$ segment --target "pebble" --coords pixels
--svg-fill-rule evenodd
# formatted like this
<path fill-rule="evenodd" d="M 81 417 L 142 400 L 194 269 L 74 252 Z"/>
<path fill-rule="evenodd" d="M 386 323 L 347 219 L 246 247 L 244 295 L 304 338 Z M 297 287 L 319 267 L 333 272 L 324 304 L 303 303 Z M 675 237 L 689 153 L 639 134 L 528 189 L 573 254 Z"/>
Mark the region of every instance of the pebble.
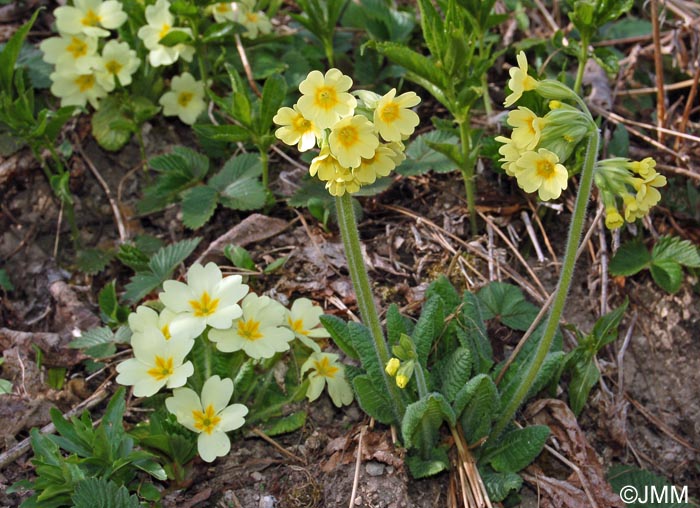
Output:
<path fill-rule="evenodd" d="M 385 465 L 375 461 L 370 461 L 365 465 L 366 473 L 370 476 L 380 476 L 384 474 Z"/>

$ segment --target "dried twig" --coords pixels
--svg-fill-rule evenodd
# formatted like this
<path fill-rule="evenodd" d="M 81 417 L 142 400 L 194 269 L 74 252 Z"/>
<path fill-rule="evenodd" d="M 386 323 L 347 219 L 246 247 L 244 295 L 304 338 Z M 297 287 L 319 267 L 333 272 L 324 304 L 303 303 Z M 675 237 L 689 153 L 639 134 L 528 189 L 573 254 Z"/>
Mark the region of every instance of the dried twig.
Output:
<path fill-rule="evenodd" d="M 661 144 L 663 141 L 663 133 L 662 128 L 665 123 L 666 112 L 665 105 L 664 78 L 664 72 L 660 39 L 659 13 L 658 0 L 650 0 L 650 16 L 652 24 L 652 32 L 654 52 L 654 61 L 657 90 L 657 125 L 659 129 L 657 132 L 658 140 Z"/>
<path fill-rule="evenodd" d="M 262 97 L 262 94 L 257 86 L 253 77 L 252 70 L 249 62 L 239 34 L 234 34 L 234 37 L 237 50 L 245 71 L 247 79 L 251 88 L 258 97 Z"/>
<path fill-rule="evenodd" d="M 526 230 L 535 250 L 538 262 L 542 263 L 546 261 L 546 259 L 543 253 L 528 214 L 526 211 L 521 211 L 521 218 L 525 224 Z"/>
<path fill-rule="evenodd" d="M 360 468 L 362 461 L 362 453 L 363 439 L 366 425 L 361 426 L 358 441 L 357 451 L 356 458 L 353 481 L 351 495 L 349 503 L 349 508 L 353 508 L 355 505 L 355 501 L 359 484 Z"/>
<path fill-rule="evenodd" d="M 303 459 L 297 456 L 282 446 L 273 439 L 267 435 L 261 430 L 257 428 L 252 428 L 251 432 L 265 441 L 270 444 L 281 453 L 291 459 L 297 462 L 304 464 L 305 462 Z"/>

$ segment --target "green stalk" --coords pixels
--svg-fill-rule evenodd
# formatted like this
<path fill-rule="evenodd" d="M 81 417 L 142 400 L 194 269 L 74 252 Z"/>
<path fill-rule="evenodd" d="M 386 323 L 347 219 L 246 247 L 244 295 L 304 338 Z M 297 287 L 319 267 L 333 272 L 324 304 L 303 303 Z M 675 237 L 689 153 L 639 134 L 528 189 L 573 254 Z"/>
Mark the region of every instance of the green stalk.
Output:
<path fill-rule="evenodd" d="M 459 121 L 459 128 L 462 151 L 462 164 L 461 171 L 465 186 L 466 196 L 469 215 L 471 230 L 472 234 L 476 236 L 478 232 L 477 228 L 475 198 L 474 171 L 474 165 L 471 156 L 472 142 L 470 126 L 467 119 Z"/>
<path fill-rule="evenodd" d="M 255 411 L 251 411 L 251 416 L 247 419 L 246 424 L 250 426 L 254 423 L 263 421 L 279 412 L 284 406 L 292 403 L 308 391 L 309 380 L 307 379 L 300 383 L 291 395 L 283 400 L 271 405 L 269 405 L 262 409 L 256 409 Z"/>
<path fill-rule="evenodd" d="M 268 191 L 269 179 L 269 157 L 266 149 L 263 149 L 260 145 L 258 148 L 260 155 L 260 159 L 262 170 L 262 183 L 265 190 Z"/>
<path fill-rule="evenodd" d="M 588 58 L 588 50 L 589 38 L 582 34 L 581 37 L 581 50 L 578 59 L 578 66 L 576 78 L 573 90 L 578 97 L 581 93 L 582 81 L 584 74 L 585 68 Z"/>
<path fill-rule="evenodd" d="M 202 335 L 202 339 L 204 347 L 204 378 L 203 382 L 206 382 L 212 375 L 212 349 L 213 345 L 208 337 L 208 328 Z"/>
<path fill-rule="evenodd" d="M 564 308 L 574 271 L 576 256 L 585 220 L 587 207 L 591 190 L 599 146 L 600 138 L 598 130 L 596 126 L 589 135 L 588 144 L 582 171 L 579 191 L 576 200 L 566 245 L 566 249 L 561 272 L 550 314 L 542 337 L 524 375 L 523 380 L 502 412 L 491 434 L 492 439 L 499 436 L 510 422 L 531 388 L 551 346 Z"/>
<path fill-rule="evenodd" d="M 386 389 L 386 393 L 390 395 L 396 420 L 400 423 L 404 410 L 401 393 L 393 380 L 386 373 L 384 369 L 390 358 L 388 347 L 381 326 L 370 285 L 368 274 L 363 260 L 357 224 L 352 204 L 352 199 L 350 193 L 346 193 L 336 198 L 336 206 L 339 226 L 347 260 L 349 270 L 362 320 L 369 329 L 373 339 L 375 351 Z"/>

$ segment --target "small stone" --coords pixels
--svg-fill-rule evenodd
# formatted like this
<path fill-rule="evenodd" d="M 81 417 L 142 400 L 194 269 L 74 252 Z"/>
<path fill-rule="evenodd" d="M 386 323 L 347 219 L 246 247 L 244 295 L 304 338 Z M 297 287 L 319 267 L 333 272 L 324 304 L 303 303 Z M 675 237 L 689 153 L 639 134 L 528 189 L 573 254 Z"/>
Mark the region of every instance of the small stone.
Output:
<path fill-rule="evenodd" d="M 362 497 L 358 496 L 357 496 L 354 501 L 354 504 L 357 506 L 361 506 L 363 502 Z"/>
<path fill-rule="evenodd" d="M 256 482 L 258 482 L 262 481 L 263 477 L 263 476 L 260 472 L 256 471 L 250 474 L 251 478 Z"/>
<path fill-rule="evenodd" d="M 366 473 L 370 476 L 380 476 L 384 474 L 385 465 L 381 463 L 374 461 L 370 461 L 365 465 Z"/>
<path fill-rule="evenodd" d="M 276 500 L 273 496 L 267 495 L 262 497 L 259 504 L 259 508 L 274 508 L 276 505 Z"/>

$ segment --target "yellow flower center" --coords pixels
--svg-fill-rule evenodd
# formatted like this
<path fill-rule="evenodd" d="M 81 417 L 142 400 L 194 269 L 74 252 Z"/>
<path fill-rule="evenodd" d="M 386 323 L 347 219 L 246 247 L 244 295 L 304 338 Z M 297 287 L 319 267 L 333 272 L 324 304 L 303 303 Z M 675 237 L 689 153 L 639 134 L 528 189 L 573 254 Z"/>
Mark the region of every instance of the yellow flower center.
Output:
<path fill-rule="evenodd" d="M 303 324 L 303 319 L 298 319 L 293 321 L 291 318 L 288 318 L 288 322 L 292 330 L 296 333 L 298 333 L 307 336 L 309 332 L 309 331 L 304 329 Z"/>
<path fill-rule="evenodd" d="M 338 139 L 341 145 L 346 149 L 351 147 L 357 143 L 360 137 L 358 130 L 355 126 L 351 125 L 346 126 L 341 128 L 338 132 Z"/>
<path fill-rule="evenodd" d="M 209 404 L 205 410 L 206 411 L 192 410 L 192 414 L 194 421 L 194 427 L 199 430 L 209 435 L 214 431 L 221 420 L 221 417 L 216 415 L 212 404 Z"/>
<path fill-rule="evenodd" d="M 555 173 L 555 168 L 554 164 L 550 161 L 545 159 L 540 159 L 536 164 L 536 171 L 538 176 L 546 180 L 547 180 L 553 177 Z"/>
<path fill-rule="evenodd" d="M 87 55 L 88 49 L 88 44 L 76 37 L 72 37 L 70 44 L 66 47 L 66 51 L 72 54 L 75 59 L 77 59 L 83 56 Z"/>
<path fill-rule="evenodd" d="M 91 74 L 86 75 L 82 75 L 78 76 L 75 80 L 75 84 L 79 87 L 80 92 L 85 92 L 93 88 L 95 83 L 95 77 Z"/>
<path fill-rule="evenodd" d="M 178 95 L 177 101 L 180 106 L 184 108 L 188 105 L 194 96 L 194 94 L 190 92 L 180 92 Z"/>
<path fill-rule="evenodd" d="M 169 325 L 167 324 L 161 328 L 161 331 L 166 340 L 168 340 L 172 337 L 171 336 L 169 329 Z"/>
<path fill-rule="evenodd" d="M 381 120 L 385 123 L 391 123 L 395 121 L 399 118 L 399 106 L 392 102 L 383 107 L 380 112 L 379 116 Z"/>
<path fill-rule="evenodd" d="M 164 23 L 161 28 L 160 32 L 159 33 L 159 40 L 165 37 L 169 32 L 171 28 L 170 24 Z"/>
<path fill-rule="evenodd" d="M 311 130 L 312 126 L 312 123 L 301 115 L 297 115 L 292 122 L 292 126 L 295 132 L 303 134 Z"/>
<path fill-rule="evenodd" d="M 238 321 L 237 330 L 239 336 L 244 338 L 250 341 L 255 341 L 263 337 L 259 330 L 260 326 L 260 322 L 253 320 L 244 320 L 242 319 Z"/>
<path fill-rule="evenodd" d="M 247 21 L 251 22 L 252 23 L 257 23 L 258 19 L 258 15 L 255 13 L 247 13 L 246 16 Z"/>
<path fill-rule="evenodd" d="M 203 317 L 208 316 L 214 313 L 218 307 L 219 302 L 218 298 L 212 300 L 208 293 L 205 290 L 199 300 L 193 300 L 189 301 L 189 303 L 194 312 L 194 317 Z M 180 102 L 180 99 L 177 100 Z"/>
<path fill-rule="evenodd" d="M 96 26 L 102 21 L 102 18 L 95 13 L 92 9 L 89 9 L 81 21 L 82 25 L 91 27 Z"/>
<path fill-rule="evenodd" d="M 230 5 L 229 3 L 218 3 L 216 6 L 216 11 L 220 13 L 225 13 L 231 10 Z"/>
<path fill-rule="evenodd" d="M 319 361 L 313 361 L 315 369 L 319 376 L 330 378 L 334 378 L 336 373 L 339 369 L 339 367 L 332 366 L 329 361 L 328 357 L 324 357 Z"/>
<path fill-rule="evenodd" d="M 336 90 L 334 88 L 327 86 L 321 86 L 316 90 L 315 97 L 315 104 L 316 106 L 325 110 L 330 110 L 334 108 L 339 102 L 337 96 Z"/>
<path fill-rule="evenodd" d="M 147 371 L 147 374 L 159 381 L 166 379 L 171 376 L 174 372 L 173 363 L 173 358 L 169 357 L 166 359 L 157 355 L 155 358 L 155 366 Z"/>
<path fill-rule="evenodd" d="M 111 74 L 117 75 L 121 70 L 124 66 L 119 62 L 115 60 L 109 60 L 105 65 L 106 70 Z"/>

